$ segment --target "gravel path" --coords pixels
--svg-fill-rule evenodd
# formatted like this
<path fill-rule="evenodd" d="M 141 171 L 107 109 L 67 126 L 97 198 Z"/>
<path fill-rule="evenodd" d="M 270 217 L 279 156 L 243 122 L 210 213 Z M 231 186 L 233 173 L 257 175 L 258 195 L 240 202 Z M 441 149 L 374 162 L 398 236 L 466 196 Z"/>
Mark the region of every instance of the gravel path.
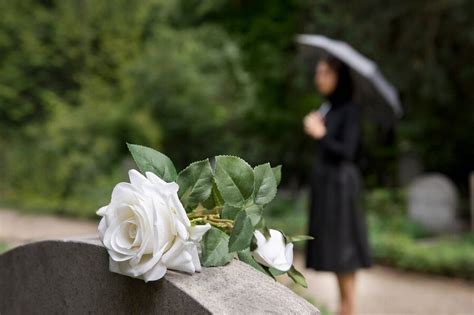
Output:
<path fill-rule="evenodd" d="M 97 234 L 97 223 L 93 222 L 62 217 L 25 214 L 6 209 L 0 209 L 0 241 L 8 244 L 11 246 L 27 243 L 35 240 L 61 238 L 65 237 L 82 235 L 87 234 Z"/>
<path fill-rule="evenodd" d="M 357 275 L 357 304 L 358 314 L 371 315 L 393 315 L 397 314 L 424 315 L 474 315 L 474 284 L 461 280 L 402 271 L 378 265 L 372 268 L 360 271 Z M 305 275 L 307 279 L 309 288 L 301 293 L 305 296 L 313 296 L 319 304 L 336 313 L 338 300 L 338 291 L 336 279 L 333 274 L 325 272 L 314 272 L 303 267 L 303 256 L 296 256 L 296 264 Z"/>
<path fill-rule="evenodd" d="M 358 275 L 358 314 L 369 315 L 392 315 L 399 314 L 422 315 L 426 314 L 435 315 L 474 315 L 474 284 L 459 280 L 400 271 L 395 269 L 380 266 L 376 266 L 368 270 L 361 271 Z M 97 233 L 97 223 L 95 222 L 50 216 L 28 215 L 5 209 L 0 209 L 0 242 L 6 243 L 10 247 L 41 239 L 61 238 L 80 235 Z M 302 255 L 296 255 L 295 262 L 307 277 L 309 289 L 305 290 L 297 290 L 304 295 L 311 297 L 331 311 L 336 311 L 338 299 L 336 279 L 331 273 L 318 273 L 303 268 L 303 259 Z"/>

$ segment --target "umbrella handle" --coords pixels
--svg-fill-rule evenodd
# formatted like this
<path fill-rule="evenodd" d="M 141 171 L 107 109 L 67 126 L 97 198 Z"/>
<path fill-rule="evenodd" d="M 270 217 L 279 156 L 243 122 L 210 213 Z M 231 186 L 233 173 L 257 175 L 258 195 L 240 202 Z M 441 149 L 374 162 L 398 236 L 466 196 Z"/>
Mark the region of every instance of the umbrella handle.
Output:
<path fill-rule="evenodd" d="M 327 102 L 324 102 L 321 106 L 317 111 L 321 117 L 323 120 L 331 109 L 331 104 Z"/>

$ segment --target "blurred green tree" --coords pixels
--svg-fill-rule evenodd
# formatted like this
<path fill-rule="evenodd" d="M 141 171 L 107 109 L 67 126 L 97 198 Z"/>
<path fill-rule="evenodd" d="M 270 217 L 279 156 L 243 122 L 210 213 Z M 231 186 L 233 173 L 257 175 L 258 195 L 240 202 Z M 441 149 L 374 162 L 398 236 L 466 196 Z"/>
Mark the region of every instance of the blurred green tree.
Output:
<path fill-rule="evenodd" d="M 182 167 L 191 161 L 222 153 L 239 154 L 253 164 L 267 161 L 284 165 L 284 184 L 296 187 L 307 181 L 313 158 L 312 141 L 303 133 L 301 122 L 304 115 L 322 102 L 307 75 L 308 71 L 298 58 L 294 37 L 298 33 L 318 33 L 345 40 L 378 63 L 387 76 L 400 90 L 406 113 L 398 131 L 396 144 L 382 146 L 376 141 L 370 142 L 367 150 L 371 163 L 370 185 L 393 184 L 399 152 L 414 151 L 420 152 L 427 169 L 444 172 L 465 188 L 474 157 L 474 143 L 469 131 L 474 128 L 474 94 L 470 86 L 474 76 L 474 35 L 473 2 L 467 0 L 441 1 L 391 1 L 382 3 L 374 0 L 344 1 L 313 0 L 301 1 L 166 0 L 114 1 L 70 0 L 14 1 L 0 0 L 0 199 L 31 203 L 38 207 L 92 213 L 97 204 L 105 202 L 114 182 L 124 178 L 124 168 L 130 167 L 124 142 L 129 141 L 160 148 Z M 374 127 L 368 138 L 378 134 Z"/>
<path fill-rule="evenodd" d="M 0 142 L 0 194 L 3 200 L 19 203 L 28 207 L 50 209 L 54 211 L 93 215 L 95 208 L 109 198 L 113 184 L 125 177 L 124 168 L 133 167 L 127 162 L 126 141 L 162 148 L 184 167 L 190 160 L 224 152 L 235 152 L 240 142 L 237 137 L 240 119 L 252 105 L 253 95 L 251 80 L 240 64 L 239 49 L 220 28 L 208 26 L 185 30 L 175 29 L 165 21 L 170 7 L 167 1 L 156 1 L 133 3 L 126 1 L 48 1 L 0 2 L 0 122 L 2 136 Z"/>
<path fill-rule="evenodd" d="M 191 29 L 175 29 L 162 25 L 144 47 L 138 58 L 127 67 L 126 102 L 137 108 L 141 108 L 151 111 L 163 128 L 163 148 L 182 169 L 191 161 L 202 159 L 220 154 L 237 154 L 242 151 L 240 147 L 244 141 L 239 137 L 246 113 L 254 107 L 254 96 L 253 81 L 241 65 L 239 48 L 221 29 L 210 26 L 202 26 Z"/>

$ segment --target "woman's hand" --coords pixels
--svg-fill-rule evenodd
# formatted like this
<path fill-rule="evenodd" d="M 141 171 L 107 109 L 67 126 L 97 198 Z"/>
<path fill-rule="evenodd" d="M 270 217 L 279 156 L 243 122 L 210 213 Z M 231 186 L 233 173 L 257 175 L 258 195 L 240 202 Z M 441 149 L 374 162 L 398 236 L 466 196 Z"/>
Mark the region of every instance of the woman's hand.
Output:
<path fill-rule="evenodd" d="M 324 121 L 320 115 L 316 112 L 312 112 L 305 116 L 305 117 L 303 122 L 305 131 L 308 135 L 318 140 L 322 138 L 326 135 L 326 128 L 324 122 Z"/>

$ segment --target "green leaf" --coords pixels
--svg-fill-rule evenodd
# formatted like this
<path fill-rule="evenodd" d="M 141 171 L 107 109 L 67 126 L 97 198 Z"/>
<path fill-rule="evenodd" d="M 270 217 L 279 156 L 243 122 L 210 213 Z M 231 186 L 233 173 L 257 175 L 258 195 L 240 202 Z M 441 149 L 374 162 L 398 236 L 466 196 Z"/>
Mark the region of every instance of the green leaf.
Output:
<path fill-rule="evenodd" d="M 212 227 L 203 237 L 201 244 L 202 247 L 201 260 L 202 265 L 206 267 L 221 266 L 228 264 L 232 260 L 234 256 L 233 254 L 229 253 L 228 246 L 229 237 L 226 233 L 216 228 Z"/>
<path fill-rule="evenodd" d="M 171 182 L 176 180 L 177 175 L 176 170 L 171 160 L 165 155 L 151 148 L 139 145 L 131 144 L 127 144 L 128 148 L 131 153 L 134 160 L 141 172 L 144 173 L 148 171 L 152 172 L 162 179 L 167 182 Z"/>
<path fill-rule="evenodd" d="M 222 210 L 222 218 L 225 219 L 234 220 L 237 215 L 240 210 L 241 212 L 241 208 L 231 206 L 227 204 L 225 204 Z"/>
<path fill-rule="evenodd" d="M 281 180 L 281 167 L 282 169 L 281 165 L 279 165 L 277 166 L 272 168 L 272 171 L 274 175 L 277 187 L 280 184 Z"/>
<path fill-rule="evenodd" d="M 252 251 L 256 250 L 258 246 L 257 245 L 257 241 L 255 237 L 256 236 L 254 236 L 251 241 L 250 246 L 250 251 Z"/>
<path fill-rule="evenodd" d="M 287 242 L 296 242 L 310 240 L 314 239 L 314 237 L 306 235 L 297 235 L 293 236 L 285 236 Z"/>
<path fill-rule="evenodd" d="M 216 161 L 215 180 L 218 188 L 224 201 L 230 205 L 237 207 L 241 207 L 247 198 L 249 198 L 253 191 L 254 183 L 254 174 L 250 165 L 240 158 L 233 156 L 217 156 Z"/>
<path fill-rule="evenodd" d="M 282 275 L 286 273 L 286 271 L 282 271 L 272 267 L 271 268 L 270 266 L 269 271 L 273 276 L 278 276 Z"/>
<path fill-rule="evenodd" d="M 277 185 L 275 177 L 272 169 L 268 163 L 262 165 L 256 166 L 254 170 L 254 198 L 255 204 L 262 205 L 269 203 L 275 196 L 277 191 Z"/>
<path fill-rule="evenodd" d="M 229 243 L 229 251 L 232 252 L 243 250 L 249 248 L 253 235 L 254 229 L 252 223 L 250 219 L 245 211 L 240 211 L 235 219 L 234 227 L 230 236 Z"/>
<path fill-rule="evenodd" d="M 177 183 L 179 186 L 178 194 L 182 203 L 185 208 L 192 208 L 204 201 L 210 196 L 213 183 L 213 176 L 211 166 L 208 159 L 196 162 L 191 164 L 179 173 L 177 179 Z"/>
<path fill-rule="evenodd" d="M 216 207 L 221 207 L 224 203 L 224 202 L 215 182 L 213 178 L 213 182 L 210 196 L 201 204 L 208 209 L 212 209 Z"/>
<path fill-rule="evenodd" d="M 296 283 L 306 288 L 307 288 L 307 284 L 304 276 L 303 276 L 293 265 L 287 273 L 290 278 Z"/>
<path fill-rule="evenodd" d="M 258 226 L 260 222 L 262 219 L 263 211 L 263 207 L 258 205 L 253 204 L 245 209 L 245 211 L 250 219 L 254 227 Z"/>
<path fill-rule="evenodd" d="M 214 179 L 213 183 L 213 187 L 211 193 L 212 196 L 215 204 L 218 208 L 219 207 L 224 205 L 224 200 L 220 192 Z"/>
<path fill-rule="evenodd" d="M 254 259 L 250 251 L 248 249 L 246 250 L 240 251 L 236 254 L 238 254 L 239 261 L 240 260 L 249 265 L 268 276 L 269 275 L 267 271 Z"/>
<path fill-rule="evenodd" d="M 269 240 L 271 237 L 270 231 L 266 225 L 266 224 L 263 218 L 262 219 L 262 223 L 261 221 L 263 235 L 265 236 L 266 240 Z"/>

